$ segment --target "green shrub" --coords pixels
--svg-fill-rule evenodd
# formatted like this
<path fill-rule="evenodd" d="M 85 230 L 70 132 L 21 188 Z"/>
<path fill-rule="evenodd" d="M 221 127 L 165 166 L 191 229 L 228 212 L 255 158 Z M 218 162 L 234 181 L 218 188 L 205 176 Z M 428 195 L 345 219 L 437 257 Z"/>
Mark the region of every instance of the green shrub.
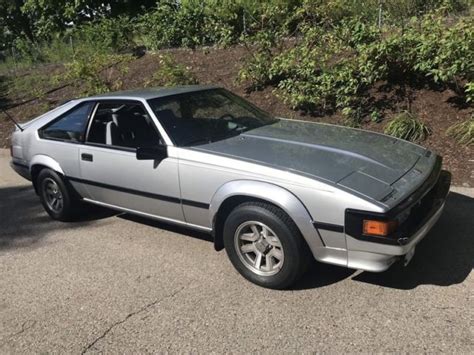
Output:
<path fill-rule="evenodd" d="M 212 17 L 205 12 L 204 3 L 197 1 L 187 1 L 180 3 L 173 0 L 165 0 L 158 3 L 154 11 L 149 12 L 142 17 L 139 24 L 140 32 L 145 34 L 142 39 L 146 46 L 151 49 L 169 48 L 178 46 L 193 47 L 210 43 L 212 34 L 206 30 L 212 21 Z"/>
<path fill-rule="evenodd" d="M 120 16 L 113 18 L 103 18 L 99 20 L 85 24 L 73 30 L 71 34 L 73 40 L 76 44 L 76 46 L 82 48 L 86 46 L 95 50 L 95 52 L 106 53 L 125 51 L 134 47 L 133 37 L 135 29 L 135 22 L 126 16 Z"/>
<path fill-rule="evenodd" d="M 243 36 L 254 36 L 262 30 L 271 31 L 279 31 L 284 28 L 289 30 L 295 27 L 294 14 L 301 1 L 297 0 L 271 0 L 263 2 L 258 2 L 247 0 L 232 1 L 228 0 L 184 0 L 180 1 L 170 0 L 163 0 L 158 3 L 155 9 L 144 14 L 138 21 L 138 35 L 146 47 L 154 50 L 173 47 L 193 47 L 205 45 L 220 44 L 226 45 L 237 42 Z"/>
<path fill-rule="evenodd" d="M 154 73 L 151 80 L 145 83 L 145 86 L 166 86 L 189 85 L 197 84 L 199 82 L 197 80 L 189 68 L 183 66 L 183 65 L 176 63 L 170 55 L 160 55 L 159 66 L 158 70 Z"/>
<path fill-rule="evenodd" d="M 366 0 L 362 1 L 346 0 L 332 0 L 328 1 L 314 0 L 303 0 L 302 5 L 298 10 L 303 14 L 305 19 L 311 19 L 314 24 L 331 26 L 339 24 L 341 21 L 353 18 L 359 18 L 365 23 L 376 24 L 379 19 L 379 10 L 382 24 L 390 24 L 403 25 L 414 16 L 421 16 L 435 10 L 441 10 L 447 13 L 461 13 L 465 11 L 472 5 L 469 0 Z"/>
<path fill-rule="evenodd" d="M 446 23 L 439 14 L 429 14 L 419 18 L 412 19 L 403 30 L 392 26 L 379 28 L 375 25 L 366 24 L 360 18 L 343 19 L 329 31 L 322 27 L 314 26 L 313 22 L 300 23 L 301 38 L 295 45 L 275 47 L 279 40 L 268 41 L 268 36 L 261 34 L 254 38 L 259 40 L 252 48 L 248 59 L 244 64 L 239 74 L 240 80 L 248 82 L 249 88 L 261 88 L 268 85 L 276 86 L 279 94 L 292 108 L 319 113 L 324 113 L 342 110 L 352 125 L 360 123 L 361 119 L 373 111 L 369 97 L 369 91 L 375 83 L 380 81 L 409 83 L 415 81 L 460 87 L 464 81 L 472 81 L 474 70 L 474 22 L 472 16 L 463 18 L 454 23 Z M 465 88 L 468 95 L 471 90 L 469 86 Z"/>
<path fill-rule="evenodd" d="M 447 134 L 457 140 L 461 144 L 470 145 L 474 144 L 474 115 L 469 119 L 465 121 L 455 124 L 447 130 Z"/>
<path fill-rule="evenodd" d="M 415 116 L 405 111 L 396 116 L 395 118 L 388 122 L 384 130 L 384 133 L 398 138 L 414 142 L 419 142 L 424 140 L 427 136 L 431 134 L 431 130 L 421 121 Z"/>
<path fill-rule="evenodd" d="M 44 74 L 38 74 L 33 72 L 29 74 L 15 77 L 11 77 L 6 86 L 6 94 L 11 98 L 27 98 L 40 97 L 44 96 L 45 92 L 54 84 L 53 80 L 53 76 L 50 75 L 50 73 Z"/>
<path fill-rule="evenodd" d="M 13 45 L 13 49 L 16 61 L 31 64 L 36 63 L 42 61 L 43 57 L 41 49 L 40 44 L 31 42 L 31 41 L 25 38 L 18 37 L 14 41 Z"/>
<path fill-rule="evenodd" d="M 74 86 L 82 89 L 82 93 L 86 96 L 98 94 L 121 89 L 122 83 L 120 79 L 114 75 L 115 71 L 122 75 L 128 71 L 128 62 L 133 58 L 128 55 L 116 55 L 98 54 L 94 56 L 79 56 L 71 62 L 66 65 L 66 74 L 62 80 L 71 80 Z"/>
<path fill-rule="evenodd" d="M 466 102 L 469 103 L 473 103 L 474 101 L 474 82 L 472 81 L 465 84 L 464 90 L 466 97 Z"/>

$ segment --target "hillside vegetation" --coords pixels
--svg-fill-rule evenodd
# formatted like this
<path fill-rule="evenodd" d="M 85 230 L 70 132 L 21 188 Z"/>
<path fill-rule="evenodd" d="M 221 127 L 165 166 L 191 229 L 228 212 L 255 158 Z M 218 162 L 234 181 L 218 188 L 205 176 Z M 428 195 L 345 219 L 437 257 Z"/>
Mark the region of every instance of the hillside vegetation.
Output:
<path fill-rule="evenodd" d="M 456 181 L 472 185 L 474 129 L 473 105 L 474 97 L 474 18 L 472 0 L 272 0 L 261 2 L 246 0 L 229 0 L 95 1 L 91 0 L 67 1 L 42 0 L 8 1 L 0 0 L 1 45 L 0 76 L 1 104 L 20 120 L 26 120 L 69 98 L 129 88 L 201 83 L 217 83 L 243 95 L 277 115 L 346 125 L 379 131 L 429 146 L 445 156 L 445 163 L 454 172 Z M 0 138 L 4 145 L 11 125 L 3 121 Z"/>

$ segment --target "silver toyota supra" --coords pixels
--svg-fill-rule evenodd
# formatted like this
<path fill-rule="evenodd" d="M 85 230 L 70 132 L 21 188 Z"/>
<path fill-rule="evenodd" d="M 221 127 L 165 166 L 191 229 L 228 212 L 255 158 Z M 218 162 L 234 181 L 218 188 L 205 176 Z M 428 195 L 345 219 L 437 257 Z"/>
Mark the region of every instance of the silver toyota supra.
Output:
<path fill-rule="evenodd" d="M 261 286 L 280 289 L 289 287 L 299 278 L 313 258 L 321 262 L 373 272 L 383 272 L 399 259 L 408 264 L 417 246 L 441 215 L 451 180 L 449 172 L 441 170 L 441 158 L 427 149 L 411 143 L 377 133 L 331 125 L 275 118 L 225 89 L 212 86 L 189 86 L 120 92 L 73 100 L 29 122 L 18 126 L 12 135 L 12 168 L 31 181 L 47 213 L 54 219 L 68 221 L 78 216 L 86 202 L 212 233 L 216 250 L 225 249 L 234 267 L 247 279 Z"/>

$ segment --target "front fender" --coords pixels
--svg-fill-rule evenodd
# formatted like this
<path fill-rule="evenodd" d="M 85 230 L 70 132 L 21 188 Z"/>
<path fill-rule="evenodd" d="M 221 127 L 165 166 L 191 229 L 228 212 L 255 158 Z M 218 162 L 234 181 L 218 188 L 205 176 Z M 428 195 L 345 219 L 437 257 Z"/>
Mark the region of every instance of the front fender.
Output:
<path fill-rule="evenodd" d="M 289 215 L 296 224 L 311 250 L 314 255 L 318 254 L 317 250 L 324 247 L 322 240 L 313 225 L 313 220 L 310 214 L 298 197 L 283 187 L 266 182 L 247 180 L 236 180 L 225 183 L 218 189 L 212 198 L 210 205 L 210 225 L 214 225 L 215 218 L 222 204 L 229 198 L 236 196 L 246 196 L 260 199 L 271 203 L 279 207 Z"/>

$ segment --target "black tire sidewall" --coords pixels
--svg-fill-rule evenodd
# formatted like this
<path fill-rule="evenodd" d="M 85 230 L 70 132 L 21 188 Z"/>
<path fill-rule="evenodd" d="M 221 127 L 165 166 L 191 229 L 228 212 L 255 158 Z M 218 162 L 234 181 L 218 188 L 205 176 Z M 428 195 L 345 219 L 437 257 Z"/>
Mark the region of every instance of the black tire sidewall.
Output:
<path fill-rule="evenodd" d="M 283 289 L 288 287 L 300 277 L 304 269 L 305 256 L 305 252 L 301 235 L 294 226 L 290 225 L 270 210 L 261 205 L 243 204 L 232 211 L 225 222 L 223 234 L 224 244 L 227 254 L 231 262 L 240 274 L 250 281 L 264 287 L 276 289 Z M 284 261 L 283 266 L 277 274 L 269 276 L 263 276 L 256 274 L 246 267 L 240 259 L 235 248 L 234 237 L 236 229 L 244 222 L 253 220 L 260 222 L 266 225 L 276 233 L 281 242 L 284 254 Z"/>
<path fill-rule="evenodd" d="M 73 203 L 71 194 L 65 183 L 63 179 L 59 174 L 52 170 L 48 169 L 43 169 L 39 174 L 37 179 L 37 183 L 40 199 L 43 206 L 47 213 L 54 219 L 62 221 L 70 221 L 72 217 L 73 213 Z M 63 206 L 62 211 L 58 212 L 51 210 L 46 202 L 44 187 L 44 181 L 47 177 L 55 181 L 61 191 L 63 199 Z"/>

